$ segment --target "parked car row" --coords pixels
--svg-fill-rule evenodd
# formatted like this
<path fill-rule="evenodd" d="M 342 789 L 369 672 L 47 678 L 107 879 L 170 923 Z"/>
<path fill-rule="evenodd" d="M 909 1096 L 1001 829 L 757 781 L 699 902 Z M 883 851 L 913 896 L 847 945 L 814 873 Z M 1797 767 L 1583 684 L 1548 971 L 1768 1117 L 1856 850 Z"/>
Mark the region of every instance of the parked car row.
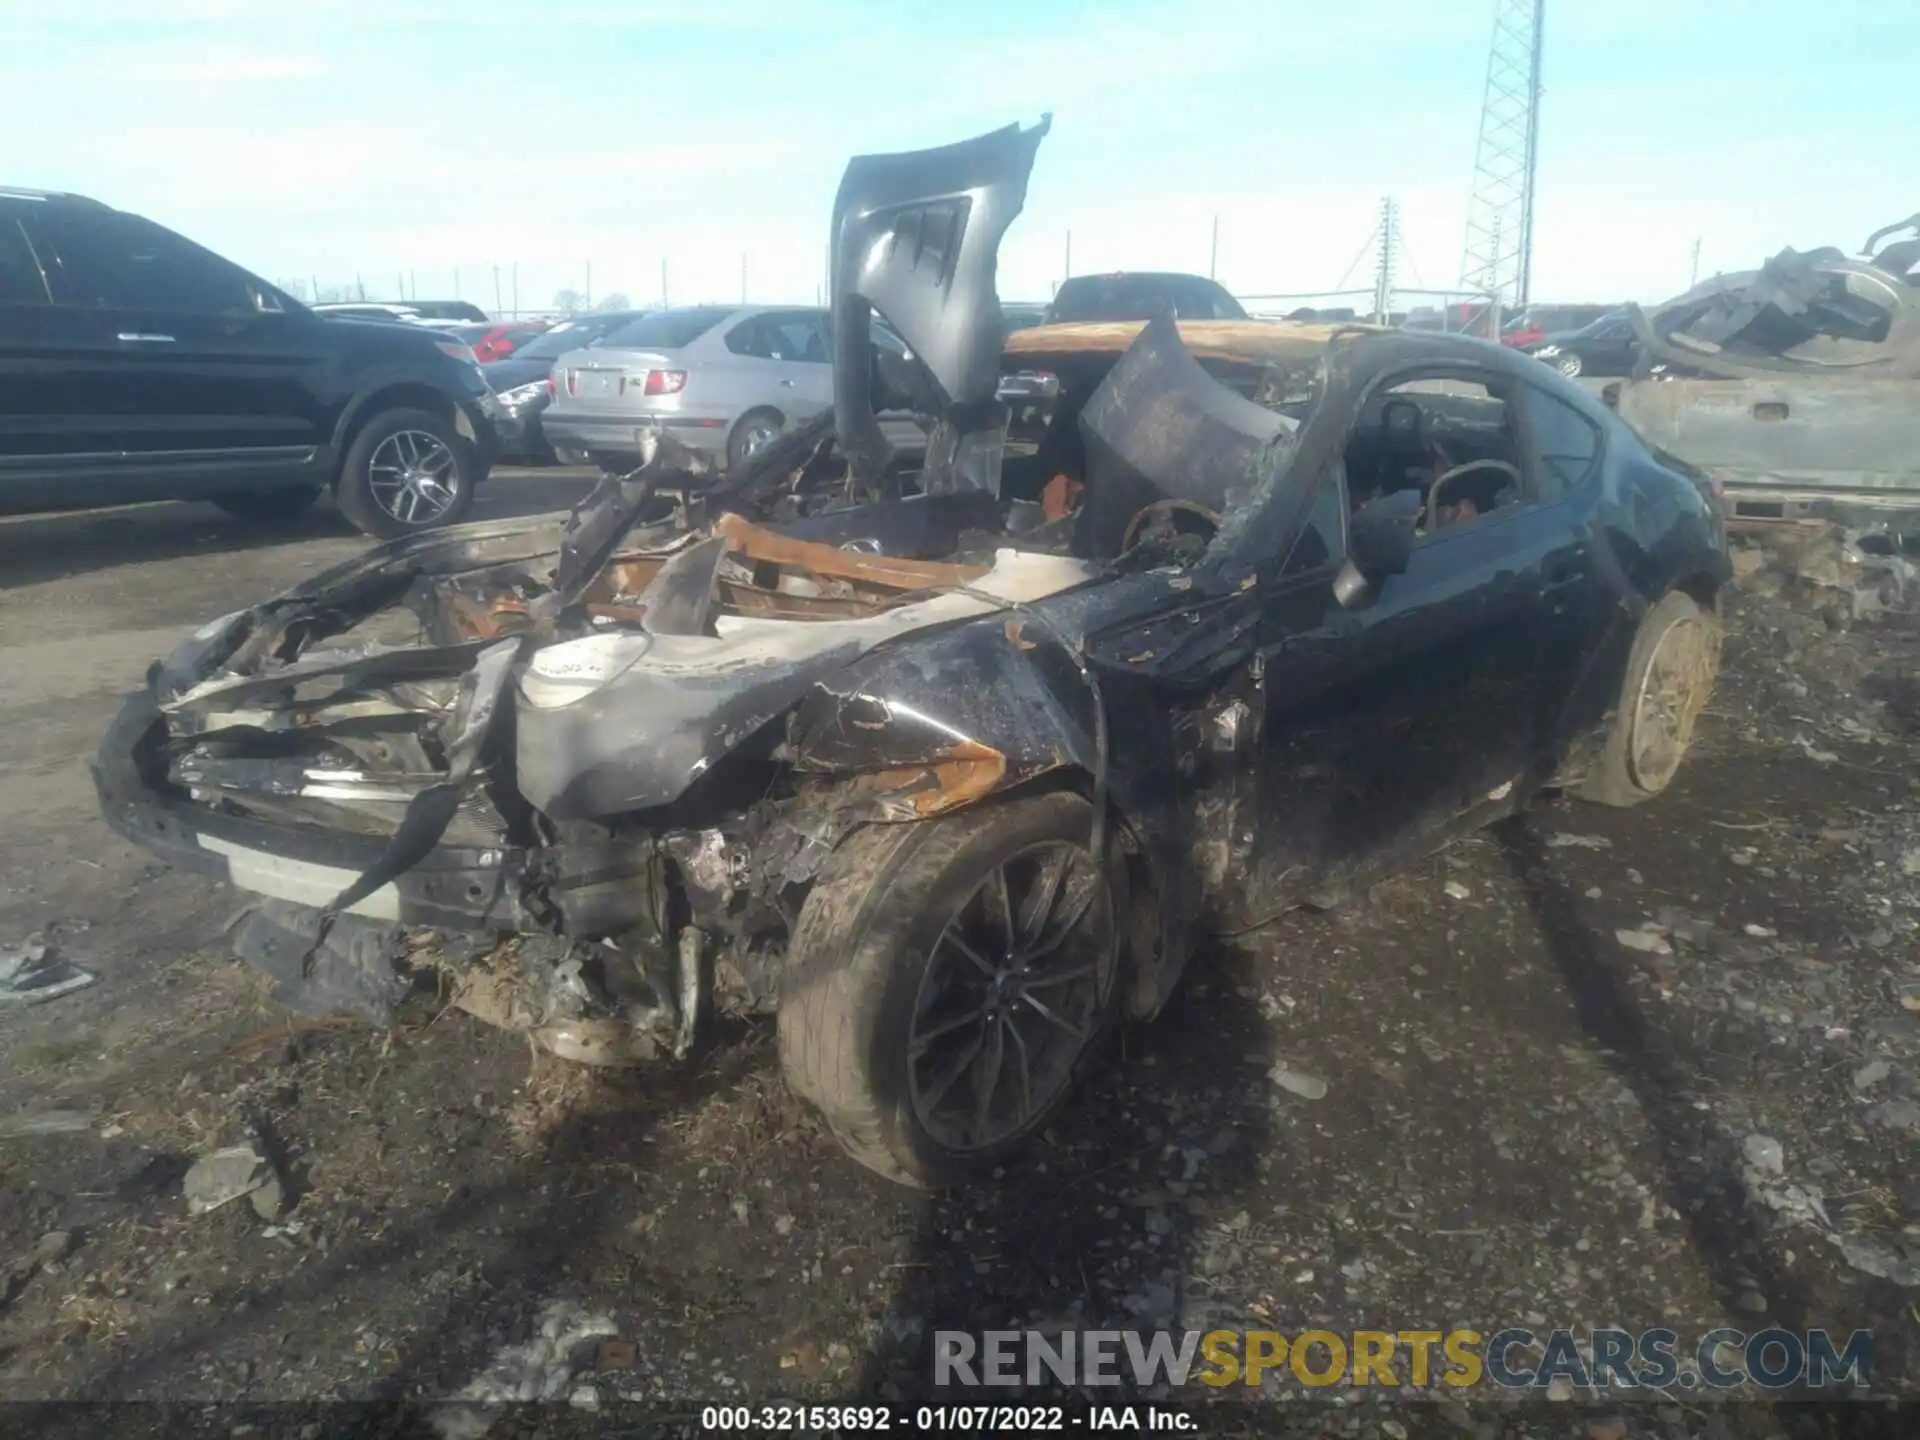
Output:
<path fill-rule="evenodd" d="M 492 321 L 465 301 L 308 305 L 163 226 L 79 195 L 0 187 L 0 507 L 15 511 L 163 500 L 206 500 L 248 520 L 294 517 L 330 488 L 342 513 L 366 533 L 389 539 L 461 521 L 497 458 L 545 458 L 556 441 L 565 459 L 630 469 L 645 432 L 669 433 L 731 466 L 833 403 L 829 312 L 822 308 L 713 306 L 593 313 L 554 324 Z M 925 430 L 910 413 L 883 415 L 883 430 L 900 452 L 924 450 Z M 881 327 L 874 342 L 906 356 L 904 341 Z"/>
<path fill-rule="evenodd" d="M 415 323 L 486 323 L 490 318 L 476 304 L 463 301 L 427 301 L 412 300 L 403 302 L 322 302 L 311 307 L 316 314 L 341 318 L 396 321 Z"/>

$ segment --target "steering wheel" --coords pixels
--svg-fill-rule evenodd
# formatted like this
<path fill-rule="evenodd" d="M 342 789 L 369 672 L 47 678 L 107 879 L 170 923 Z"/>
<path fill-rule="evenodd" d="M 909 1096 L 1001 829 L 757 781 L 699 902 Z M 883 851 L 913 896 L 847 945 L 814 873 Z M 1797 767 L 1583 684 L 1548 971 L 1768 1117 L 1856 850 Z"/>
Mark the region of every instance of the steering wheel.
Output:
<path fill-rule="evenodd" d="M 1502 460 L 1486 458 L 1466 462 L 1452 467 L 1434 479 L 1428 490 L 1426 506 L 1422 518 L 1422 527 L 1431 529 L 1431 519 L 1439 513 L 1441 492 L 1448 482 L 1467 475 L 1491 470 L 1504 473 L 1517 485 L 1521 483 L 1521 474 L 1515 465 Z"/>
<path fill-rule="evenodd" d="M 1206 507 L 1191 501 L 1164 499 L 1151 502 L 1136 512 L 1127 525 L 1123 534 L 1119 553 L 1123 555 L 1132 550 L 1141 531 L 1149 521 L 1162 515 L 1170 517 L 1188 516 L 1198 520 L 1213 530 L 1217 530 L 1220 522 L 1219 515 Z"/>

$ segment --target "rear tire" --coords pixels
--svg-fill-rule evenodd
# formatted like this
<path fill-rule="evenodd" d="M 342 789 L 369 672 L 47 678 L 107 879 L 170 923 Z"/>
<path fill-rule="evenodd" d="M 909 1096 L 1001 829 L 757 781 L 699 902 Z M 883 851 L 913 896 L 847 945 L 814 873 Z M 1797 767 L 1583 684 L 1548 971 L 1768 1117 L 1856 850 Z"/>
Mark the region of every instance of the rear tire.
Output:
<path fill-rule="evenodd" d="M 270 522 L 295 518 L 309 509 L 318 498 L 320 486 L 285 486 L 266 490 L 236 491 L 215 497 L 212 503 L 236 518 L 251 522 Z"/>
<path fill-rule="evenodd" d="M 737 468 L 751 455 L 779 436 L 784 427 L 784 419 L 778 411 L 763 408 L 747 412 L 735 423 L 727 443 L 727 456 L 729 470 Z"/>
<path fill-rule="evenodd" d="M 460 437 L 450 419 L 424 409 L 402 408 L 377 413 L 365 424 L 351 444 L 336 483 L 336 500 L 341 511 L 359 530 L 381 539 L 400 538 L 460 522 L 472 507 L 479 468 L 472 447 Z"/>
<path fill-rule="evenodd" d="M 1573 792 L 1583 800 L 1618 807 L 1637 805 L 1665 791 L 1690 748 L 1695 722 L 1711 695 L 1720 662 L 1721 629 L 1718 617 L 1682 591 L 1672 591 L 1651 607 L 1642 620 L 1630 651 L 1620 698 L 1600 752 Z"/>
<path fill-rule="evenodd" d="M 1116 862 L 1097 867 L 1088 851 L 1093 808 L 1077 794 L 1058 792 L 980 806 L 925 821 L 869 825 L 850 836 L 827 862 L 806 901 L 790 944 L 778 1015 L 779 1051 L 789 1085 L 816 1109 L 850 1157 L 889 1180 L 920 1187 L 952 1186 L 988 1170 L 1040 1133 L 1071 1095 L 1110 1023 L 1118 990 L 1125 908 L 1123 869 Z"/>

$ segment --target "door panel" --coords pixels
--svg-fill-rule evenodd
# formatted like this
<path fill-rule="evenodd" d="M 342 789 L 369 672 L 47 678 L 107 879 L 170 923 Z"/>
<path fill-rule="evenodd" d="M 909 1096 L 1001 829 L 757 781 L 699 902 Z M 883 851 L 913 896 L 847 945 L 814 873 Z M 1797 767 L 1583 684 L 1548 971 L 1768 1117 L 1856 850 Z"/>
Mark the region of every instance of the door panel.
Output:
<path fill-rule="evenodd" d="M 1262 764 L 1263 870 L 1332 879 L 1403 862 L 1429 837 L 1505 801 L 1522 779 L 1538 737 L 1541 564 L 1556 528 L 1548 507 L 1532 506 L 1492 515 L 1421 543 L 1405 573 L 1388 578 L 1371 604 L 1351 612 L 1338 605 L 1328 585 L 1278 592 L 1265 608 L 1263 645 L 1266 717 Z"/>
<path fill-rule="evenodd" d="M 320 321 L 304 314 L 262 312 L 272 297 L 246 273 L 161 227 L 119 212 L 50 212 L 26 222 L 36 245 L 48 260 L 56 307 L 84 316 L 88 375 L 88 430 L 101 450 L 118 453 L 132 466 L 191 464 L 210 459 L 259 467 L 265 475 L 299 463 L 325 440 L 320 393 L 330 350 Z"/>
<path fill-rule="evenodd" d="M 115 354 L 107 400 L 114 414 L 130 418 L 127 450 L 159 460 L 181 452 L 214 453 L 234 459 L 269 458 L 261 452 L 310 453 L 323 442 L 316 392 L 325 358 L 312 331 L 319 323 L 280 314 L 233 320 L 181 312 L 105 311 Z"/>

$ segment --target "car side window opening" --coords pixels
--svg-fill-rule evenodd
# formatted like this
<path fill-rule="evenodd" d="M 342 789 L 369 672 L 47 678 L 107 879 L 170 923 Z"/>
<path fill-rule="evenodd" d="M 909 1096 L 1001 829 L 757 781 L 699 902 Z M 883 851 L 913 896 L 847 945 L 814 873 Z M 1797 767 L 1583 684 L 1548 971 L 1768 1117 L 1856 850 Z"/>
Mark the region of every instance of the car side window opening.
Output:
<path fill-rule="evenodd" d="M 755 315 L 730 329 L 724 337 L 724 344 L 731 353 L 753 358 L 773 359 L 771 339 L 763 318 Z"/>
<path fill-rule="evenodd" d="M 1354 509 L 1394 493 L 1418 489 L 1424 502 L 1419 534 L 1426 538 L 1474 522 L 1492 512 L 1522 502 L 1526 488 L 1510 403 L 1497 379 L 1463 370 L 1427 371 L 1380 385 L 1367 399 L 1349 437 L 1344 462 Z"/>
<path fill-rule="evenodd" d="M 767 316 L 765 325 L 771 336 L 775 359 L 816 363 L 828 363 L 829 357 L 824 329 L 818 317 L 809 314 Z"/>
<path fill-rule="evenodd" d="M 1526 390 L 1527 423 L 1544 490 L 1552 496 L 1574 489 L 1596 473 L 1603 438 L 1600 428 L 1566 401 L 1531 386 Z"/>
<path fill-rule="evenodd" d="M 735 327 L 725 338 L 726 347 L 735 354 L 776 361 L 828 363 L 829 355 L 824 330 L 819 320 L 814 316 L 769 314 L 754 317 Z"/>
<path fill-rule="evenodd" d="M 49 267 L 56 303 L 88 308 L 232 315 L 281 309 L 244 271 L 142 217 L 107 211 L 99 215 L 41 217 L 36 222 L 52 242 L 58 265 Z"/>

